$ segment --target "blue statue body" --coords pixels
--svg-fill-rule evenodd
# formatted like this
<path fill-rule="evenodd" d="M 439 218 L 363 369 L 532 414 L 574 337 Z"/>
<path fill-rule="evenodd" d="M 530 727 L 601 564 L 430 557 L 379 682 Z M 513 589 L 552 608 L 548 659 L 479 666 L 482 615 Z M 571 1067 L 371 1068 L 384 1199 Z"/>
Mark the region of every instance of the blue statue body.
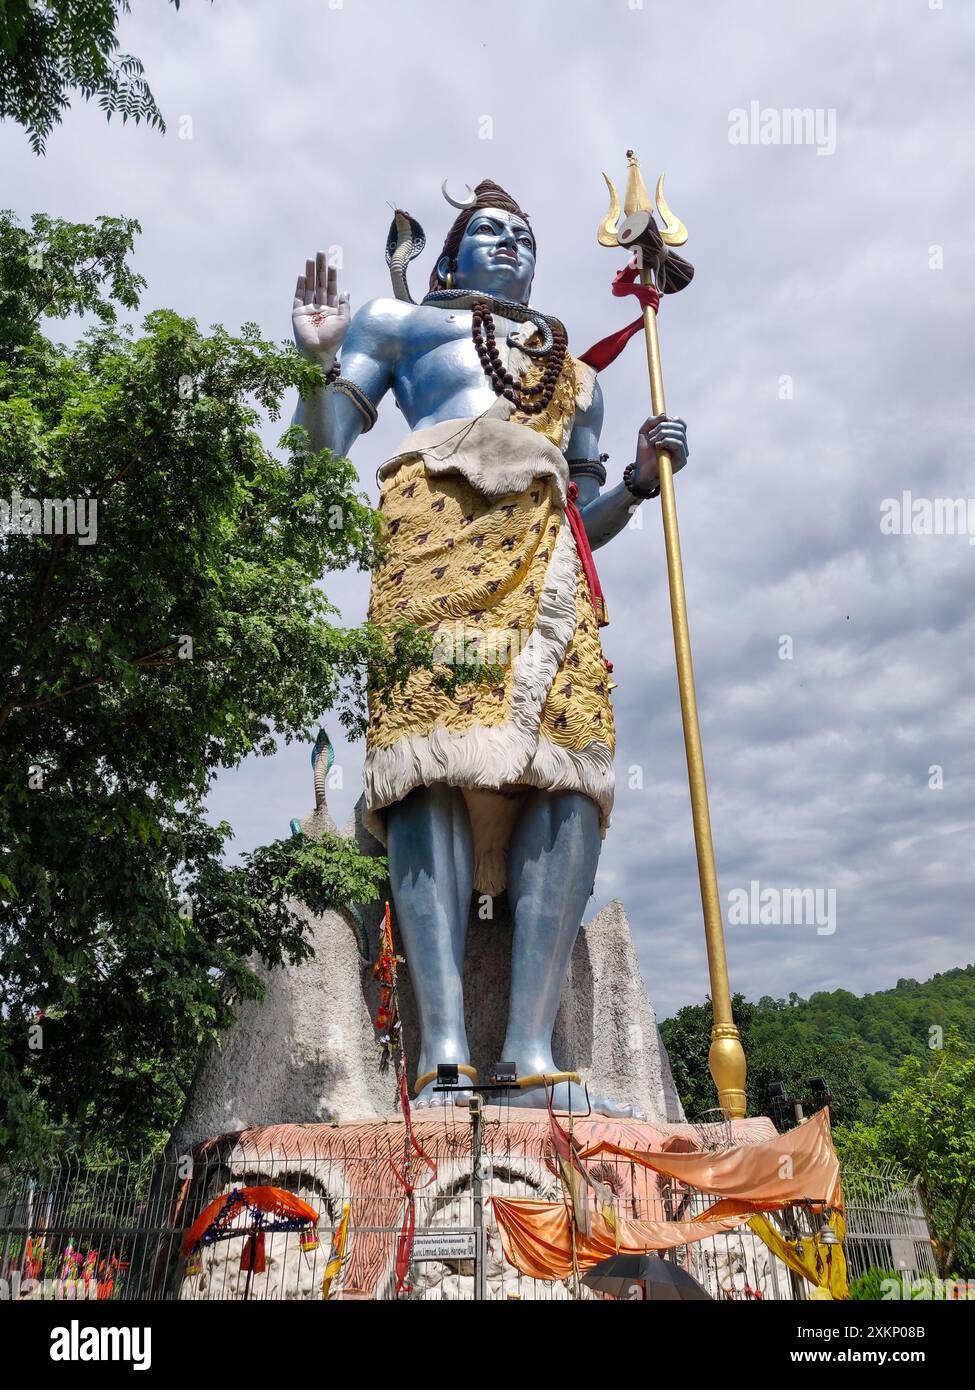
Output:
<path fill-rule="evenodd" d="M 498 399 L 472 341 L 472 312 L 449 301 L 416 304 L 397 298 L 377 298 L 350 317 L 347 296 L 338 296 L 335 271 L 321 254 L 298 279 L 293 314 L 298 348 L 329 370 L 341 345 L 341 374 L 346 390 L 324 388 L 299 404 L 294 421 L 307 429 L 311 446 L 346 456 L 389 390 L 412 430 L 482 415 Z M 571 954 L 595 877 L 601 842 L 597 803 L 580 792 L 535 788 L 524 797 L 508 847 L 507 890 L 514 926 L 510 1000 L 503 1060 L 515 1063 L 519 1077 L 558 1072 L 552 1053 L 552 1033 Z M 437 783 L 416 787 L 387 810 L 387 844 L 396 917 L 417 1002 L 422 1034 L 417 1076 L 428 1075 L 440 1062 L 471 1063 L 465 1030 L 462 972 L 474 881 L 474 855 L 468 807 L 458 786 Z M 598 466 L 603 403 L 597 382 L 587 407 L 575 415 L 565 457 L 597 465 L 577 471 L 578 503 L 592 549 L 600 548 L 625 528 L 641 490 L 651 491 L 657 479 L 656 448 L 667 448 L 677 469 L 687 460 L 684 422 L 663 416 L 647 420 L 639 431 L 631 483 L 601 491 Z M 441 255 L 435 274 L 438 286 L 483 294 L 494 304 L 527 305 L 536 263 L 536 241 L 527 219 L 499 197 L 497 206 L 474 206 L 452 254 Z M 553 1089 L 555 1107 L 581 1111 L 584 1094 L 576 1083 L 562 1080 Z M 545 1106 L 545 1088 L 538 1085 L 508 1094 L 513 1105 Z M 632 1106 L 592 1095 L 592 1107 L 602 1114 L 630 1116 Z M 495 308 L 498 337 L 519 326 Z M 417 1104 L 443 1102 L 427 1085 Z"/>

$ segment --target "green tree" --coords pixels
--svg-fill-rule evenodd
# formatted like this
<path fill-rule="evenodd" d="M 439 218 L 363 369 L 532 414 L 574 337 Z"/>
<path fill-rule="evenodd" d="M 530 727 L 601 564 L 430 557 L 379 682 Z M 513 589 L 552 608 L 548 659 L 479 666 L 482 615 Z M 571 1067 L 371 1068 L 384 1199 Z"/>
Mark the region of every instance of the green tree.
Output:
<path fill-rule="evenodd" d="M 749 1113 L 767 1113 L 780 1124 L 791 1123 L 793 1115 L 770 1107 L 769 1088 L 773 1081 L 784 1081 L 790 1096 L 806 1100 L 811 1099 L 809 1083 L 811 1077 L 823 1076 L 830 1090 L 829 1106 L 832 1123 L 850 1123 L 859 1116 L 862 1101 L 864 1068 L 861 1048 L 855 1040 L 808 1037 L 798 1033 L 765 1035 L 760 1026 L 753 1030 L 751 1048 L 748 1054 L 748 1081 Z"/>
<path fill-rule="evenodd" d="M 72 92 L 79 92 L 86 100 L 94 97 L 110 119 L 113 114 L 165 130 L 165 124 L 143 74 L 143 64 L 131 55 L 120 53 L 116 30 L 120 16 L 130 11 L 129 0 L 0 0 L 0 118 L 11 118 L 26 128 L 33 151 L 41 154 L 54 125 L 60 123 Z M 181 0 L 170 0 L 177 10 Z"/>
<path fill-rule="evenodd" d="M 747 1017 L 748 1093 L 752 1112 L 766 1109 L 768 1081 L 784 1080 L 795 1094 L 803 1095 L 810 1076 L 823 1075 L 832 1087 L 834 1122 L 846 1124 L 869 1120 L 879 1104 L 888 1101 L 898 1086 L 898 1070 L 905 1056 L 929 1057 L 931 1043 L 954 1026 L 967 1045 L 975 1046 L 975 966 L 968 965 L 936 975 L 926 982 L 900 979 L 895 988 L 859 997 L 844 989 L 814 993 L 807 1001 L 792 991 L 787 999 L 764 996 L 741 1012 L 739 1028 Z M 706 1006 L 691 1006 L 660 1026 L 671 1052 L 678 1088 L 688 1099 L 688 1114 L 715 1104 L 706 1062 L 711 1012 Z"/>
<path fill-rule="evenodd" d="M 837 1146 L 844 1159 L 864 1168 L 877 1161 L 895 1162 L 909 1179 L 915 1179 L 933 1236 L 939 1276 L 944 1278 L 957 1269 L 966 1274 L 972 1270 L 975 1253 L 975 1057 L 954 1028 L 946 1036 L 944 1050 L 930 1052 L 928 1058 L 906 1057 L 901 1070 L 901 1086 L 890 1100 L 879 1108 L 871 1124 L 861 1124 L 836 1131 Z"/>
<path fill-rule="evenodd" d="M 693 1120 L 716 1108 L 718 1100 L 708 1066 L 708 1059 L 713 1018 L 711 1002 L 709 998 L 703 1005 L 689 1005 L 680 1009 L 672 1019 L 664 1020 L 660 1026 L 671 1064 L 674 1082 L 686 1115 Z M 733 1016 L 747 1054 L 751 1026 L 756 1013 L 756 1006 L 750 1003 L 740 994 L 734 994 L 732 1002 Z"/>
<path fill-rule="evenodd" d="M 733 1016 L 740 1033 L 748 1065 L 747 1096 L 748 1114 L 768 1114 L 779 1123 L 791 1121 L 791 1113 L 772 1112 L 769 1106 L 769 1087 L 772 1081 L 784 1081 L 791 1096 L 806 1097 L 810 1077 L 823 1075 L 831 1088 L 831 1115 L 836 1123 L 851 1122 L 859 1116 L 864 1074 L 862 1047 L 855 1039 L 821 1036 L 802 1026 L 802 1001 L 792 994 L 789 1003 L 769 1001 L 765 1009 L 736 994 L 733 998 Z M 661 1032 L 669 1054 L 675 1082 L 686 1113 L 693 1119 L 718 1104 L 707 1064 L 713 1013 L 709 999 L 701 1006 L 686 1006 L 661 1024 Z"/>
<path fill-rule="evenodd" d="M 261 993 L 251 962 L 300 961 L 309 949 L 288 899 L 299 897 L 315 909 L 375 897 L 383 866 L 341 840 L 280 839 L 231 866 L 224 861 L 230 826 L 208 824 L 203 803 L 216 771 L 275 749 L 278 739 L 309 738 L 330 707 L 353 734 L 362 730 L 368 685 L 378 694 L 432 656 L 429 634 L 340 628 L 319 582 L 323 571 L 375 562 L 378 518 L 359 493 L 349 461 L 309 452 L 302 431 L 288 430 L 281 459 L 263 445 L 256 429 L 263 412 L 277 416 L 285 390 L 321 384 L 319 369 L 245 325 L 237 336 L 160 310 L 147 315 L 141 336 L 116 326 L 117 306 L 134 306 L 141 283 L 126 266 L 138 224 L 118 218 L 83 227 L 39 217 L 28 230 L 3 213 L 0 224 L 0 582 L 5 596 L 0 615 L 0 1152 L 26 1151 L 55 1139 L 123 1145 L 166 1133 L 177 1114 L 201 1048 L 231 1021 L 235 1000 Z M 71 349 L 47 340 L 38 324 L 42 311 L 93 315 L 94 326 Z"/>

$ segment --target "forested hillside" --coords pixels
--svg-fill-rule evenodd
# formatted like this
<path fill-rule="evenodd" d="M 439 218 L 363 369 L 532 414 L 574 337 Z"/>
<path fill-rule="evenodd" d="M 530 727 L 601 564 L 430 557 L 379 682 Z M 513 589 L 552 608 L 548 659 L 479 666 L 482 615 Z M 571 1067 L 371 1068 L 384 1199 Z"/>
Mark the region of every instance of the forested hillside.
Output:
<path fill-rule="evenodd" d="M 893 989 L 858 996 L 846 990 L 816 993 L 806 1000 L 792 992 L 786 1000 L 763 997 L 755 1004 L 736 994 L 733 1008 L 747 1054 L 749 1114 L 768 1113 L 768 1086 L 771 1080 L 784 1080 L 792 1094 L 805 1095 L 809 1077 L 824 1076 L 833 1092 L 832 1113 L 836 1125 L 870 1120 L 878 1107 L 898 1088 L 898 1069 L 906 1056 L 926 1057 L 938 1048 L 952 1026 L 969 1046 L 975 1045 L 975 964 L 934 975 L 925 982 L 902 978 Z M 710 1000 L 701 1005 L 687 1006 L 660 1025 L 687 1115 L 693 1118 L 717 1104 L 707 1066 L 711 1021 Z"/>

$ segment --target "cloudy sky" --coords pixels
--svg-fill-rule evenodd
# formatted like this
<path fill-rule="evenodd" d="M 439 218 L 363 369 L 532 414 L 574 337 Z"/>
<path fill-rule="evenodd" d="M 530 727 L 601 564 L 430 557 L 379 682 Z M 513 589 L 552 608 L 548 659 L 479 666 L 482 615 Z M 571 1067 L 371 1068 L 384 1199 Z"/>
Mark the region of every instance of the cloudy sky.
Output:
<path fill-rule="evenodd" d="M 185 0 L 179 14 L 162 0 L 137 0 L 121 31 L 122 49 L 139 55 L 170 128 L 167 136 L 106 121 L 78 103 L 38 160 L 17 127 L 0 127 L 3 202 L 25 217 L 35 209 L 81 221 L 116 212 L 142 221 L 137 266 L 149 281 L 143 307 L 170 306 L 205 323 L 256 320 L 271 339 L 287 336 L 294 277 L 315 249 L 340 245 L 353 308 L 389 288 L 383 253 L 391 203 L 409 208 L 437 247 L 450 217 L 438 187 L 494 177 L 530 211 L 541 247 L 533 303 L 565 320 L 577 353 L 631 316 L 607 292 L 621 258 L 594 243 L 605 202 L 602 168 L 622 179 L 627 145 L 636 147 L 649 185 L 666 169 L 669 202 L 688 225 L 696 280 L 660 314 L 669 408 L 688 420 L 692 462 L 677 482 L 688 599 L 721 890 L 805 888 L 835 894 L 835 932 L 805 926 L 728 925 L 731 984 L 751 996 L 883 988 L 972 961 L 972 875 L 975 810 L 975 502 L 969 534 L 884 534 L 885 499 L 974 499 L 972 372 L 975 9 L 961 0 L 643 0 L 221 0 Z M 612 619 L 604 644 L 615 665 L 619 790 L 615 820 L 604 846 L 594 906 L 620 896 L 630 915 L 649 992 L 661 1016 L 705 994 L 707 975 L 676 687 L 659 504 L 645 504 L 642 521 L 597 556 Z M 282 835 L 313 798 L 306 748 L 289 748 L 220 778 L 212 810 L 234 823 L 240 850 Z M 632 458 L 637 427 L 650 410 L 640 340 L 603 376 L 611 477 Z M 365 487 L 405 429 L 392 402 L 354 454 Z M 784 107 L 819 112 L 811 143 L 759 143 Z M 329 799 L 342 821 L 357 797 L 362 748 L 338 747 L 345 785 Z M 327 587 L 350 623 L 365 614 L 364 577 L 335 576 Z M 412 270 L 420 286 L 434 250 Z"/>

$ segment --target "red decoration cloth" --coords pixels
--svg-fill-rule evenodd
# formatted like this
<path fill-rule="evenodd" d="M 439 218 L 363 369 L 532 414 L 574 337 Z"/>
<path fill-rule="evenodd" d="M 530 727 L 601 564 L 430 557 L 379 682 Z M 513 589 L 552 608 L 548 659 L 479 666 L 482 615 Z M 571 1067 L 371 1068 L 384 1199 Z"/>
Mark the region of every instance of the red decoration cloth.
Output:
<path fill-rule="evenodd" d="M 397 958 L 392 944 L 390 903 L 386 901 L 384 924 L 381 931 L 378 956 L 373 968 L 373 974 L 380 984 L 380 1001 L 374 1021 L 374 1027 L 381 1032 L 389 1032 L 395 1023 L 397 1010 L 396 997 L 396 972 Z"/>
<path fill-rule="evenodd" d="M 266 1253 L 265 1234 L 263 1230 L 254 1235 L 249 1235 L 243 1248 L 239 1269 L 253 1273 L 262 1273 L 266 1271 Z"/>
<path fill-rule="evenodd" d="M 435 1180 L 438 1171 L 436 1161 L 428 1155 L 416 1137 L 413 1130 L 407 1082 L 405 1057 L 400 1058 L 400 1100 L 404 1121 L 404 1172 L 390 1160 L 392 1171 L 405 1190 L 407 1202 L 397 1246 L 395 1265 L 396 1287 L 397 1293 L 411 1290 L 412 1286 L 407 1283 L 406 1278 L 410 1265 L 415 1229 L 415 1212 L 414 1195 L 417 1189 Z M 413 1182 L 411 1175 L 411 1159 L 414 1154 L 428 1167 L 428 1174 L 423 1182 Z"/>
<path fill-rule="evenodd" d="M 623 328 L 601 340 L 588 349 L 579 359 L 599 372 L 612 363 L 620 354 L 630 339 L 643 325 L 644 320 L 642 315 Z M 618 297 L 632 295 L 637 298 L 642 307 L 649 307 L 656 313 L 659 308 L 660 294 L 654 286 L 641 284 L 637 281 L 638 271 L 636 265 L 629 265 L 615 275 L 612 287 L 612 294 Z"/>
<path fill-rule="evenodd" d="M 592 598 L 597 620 L 599 626 L 606 626 L 608 622 L 607 609 L 581 512 L 577 504 L 579 489 L 576 483 L 570 481 L 567 491 L 566 515 L 574 538 L 579 556 Z"/>

